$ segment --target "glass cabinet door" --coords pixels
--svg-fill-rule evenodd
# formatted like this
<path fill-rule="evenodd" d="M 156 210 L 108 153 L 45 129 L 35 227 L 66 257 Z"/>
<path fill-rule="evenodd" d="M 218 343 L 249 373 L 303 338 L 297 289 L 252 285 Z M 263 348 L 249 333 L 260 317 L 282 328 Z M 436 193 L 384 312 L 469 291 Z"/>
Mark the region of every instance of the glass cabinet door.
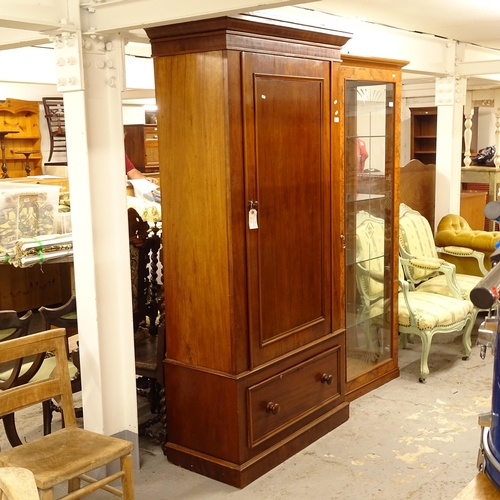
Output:
<path fill-rule="evenodd" d="M 393 310 L 398 305 L 393 296 L 393 265 L 394 185 L 395 83 L 344 79 L 344 147 L 346 259 L 346 316 L 347 392 L 355 390 L 375 377 L 383 376 L 384 370 L 383 365 L 391 361 L 390 370 L 394 370 L 394 353 Z"/>

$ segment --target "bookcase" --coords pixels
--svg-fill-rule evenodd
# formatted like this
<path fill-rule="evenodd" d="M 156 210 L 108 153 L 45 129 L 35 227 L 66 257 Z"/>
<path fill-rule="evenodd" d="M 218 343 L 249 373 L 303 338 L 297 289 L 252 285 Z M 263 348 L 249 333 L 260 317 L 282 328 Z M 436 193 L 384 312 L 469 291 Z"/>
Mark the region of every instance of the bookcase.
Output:
<path fill-rule="evenodd" d="M 436 164 L 436 158 L 437 121 L 437 107 L 421 107 L 417 108 L 410 108 L 411 114 L 411 158 L 420 160 L 424 164 Z"/>

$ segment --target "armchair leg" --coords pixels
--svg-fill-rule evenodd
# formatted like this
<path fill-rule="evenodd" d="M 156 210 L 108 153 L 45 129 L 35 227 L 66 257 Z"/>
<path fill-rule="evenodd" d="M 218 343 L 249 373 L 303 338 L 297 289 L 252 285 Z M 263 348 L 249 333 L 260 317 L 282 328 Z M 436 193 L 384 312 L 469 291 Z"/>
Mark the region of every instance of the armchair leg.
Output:
<path fill-rule="evenodd" d="M 420 375 L 419 382 L 424 383 L 426 378 L 429 374 L 428 361 L 432 337 L 429 336 L 426 332 L 422 332 L 421 337 L 422 348 L 420 368 Z"/>
<path fill-rule="evenodd" d="M 471 338 L 472 330 L 475 324 L 478 312 L 478 308 L 473 308 L 472 315 L 468 323 L 465 328 L 462 338 L 463 348 L 464 346 L 465 356 L 461 359 L 468 360 L 472 351 L 472 345 Z"/>

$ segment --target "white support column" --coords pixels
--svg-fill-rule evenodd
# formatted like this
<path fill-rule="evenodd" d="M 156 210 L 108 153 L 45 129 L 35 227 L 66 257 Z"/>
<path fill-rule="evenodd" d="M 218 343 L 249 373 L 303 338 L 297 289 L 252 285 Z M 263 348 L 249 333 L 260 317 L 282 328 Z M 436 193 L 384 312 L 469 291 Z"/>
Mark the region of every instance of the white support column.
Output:
<path fill-rule="evenodd" d="M 437 131 L 436 176 L 435 220 L 437 225 L 443 216 L 450 213 L 459 214 L 460 208 L 462 149 L 463 117 L 464 113 L 466 78 L 447 77 L 436 79 L 436 104 L 438 108 Z"/>
<path fill-rule="evenodd" d="M 75 282 L 78 305 L 79 339 L 82 373 L 84 424 L 86 429 L 131 440 L 135 446 L 134 455 L 135 467 L 138 468 L 138 434 L 131 291 L 131 283 L 125 179 L 122 109 L 123 41 L 118 35 L 104 39 L 95 37 L 82 39 L 77 32 L 75 42 L 68 56 L 68 43 L 59 44 L 58 88 L 63 91 L 65 107 L 69 181 L 70 185 L 74 247 Z"/>

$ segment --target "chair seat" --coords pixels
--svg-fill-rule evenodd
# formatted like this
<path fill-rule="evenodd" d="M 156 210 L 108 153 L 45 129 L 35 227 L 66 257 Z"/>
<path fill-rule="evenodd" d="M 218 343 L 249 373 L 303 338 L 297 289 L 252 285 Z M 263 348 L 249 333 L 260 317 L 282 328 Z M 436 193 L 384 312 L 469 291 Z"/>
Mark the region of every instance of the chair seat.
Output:
<path fill-rule="evenodd" d="M 3 451 L 0 455 L 0 466 L 21 467 L 31 470 L 35 477 L 36 486 L 40 489 L 48 489 L 69 479 L 88 472 L 105 465 L 132 452 L 133 444 L 125 440 L 107 436 L 70 426 L 17 447 Z"/>
<path fill-rule="evenodd" d="M 455 325 L 460 325 L 472 310 L 473 306 L 472 302 L 451 297 L 422 292 L 421 293 L 411 292 L 411 305 L 418 317 L 418 325 L 419 330 L 430 330 L 439 327 L 451 327 Z M 408 327 L 411 325 L 409 312 L 402 293 L 400 293 L 398 303 L 399 325 Z"/>
<path fill-rule="evenodd" d="M 424 282 L 417 286 L 416 290 L 419 292 L 434 293 L 432 294 L 444 295 L 449 297 L 453 297 L 452 291 L 447 284 L 446 277 L 445 275 L 439 275 Z M 472 275 L 456 275 L 456 280 L 465 295 L 464 298 L 469 299 L 471 290 L 478 284 L 481 279 L 480 277 Z"/>
<path fill-rule="evenodd" d="M 56 361 L 55 357 L 49 357 L 44 360 L 40 368 L 31 380 L 34 382 L 48 378 L 56 366 Z M 71 380 L 76 376 L 78 372 L 77 368 L 71 360 L 68 360 L 68 367 Z M 0 381 L 6 381 L 10 376 L 11 372 L 10 370 L 6 370 L 0 373 Z M 32 363 L 28 362 L 23 364 L 20 372 L 20 376 L 24 374 L 28 370 Z"/>

